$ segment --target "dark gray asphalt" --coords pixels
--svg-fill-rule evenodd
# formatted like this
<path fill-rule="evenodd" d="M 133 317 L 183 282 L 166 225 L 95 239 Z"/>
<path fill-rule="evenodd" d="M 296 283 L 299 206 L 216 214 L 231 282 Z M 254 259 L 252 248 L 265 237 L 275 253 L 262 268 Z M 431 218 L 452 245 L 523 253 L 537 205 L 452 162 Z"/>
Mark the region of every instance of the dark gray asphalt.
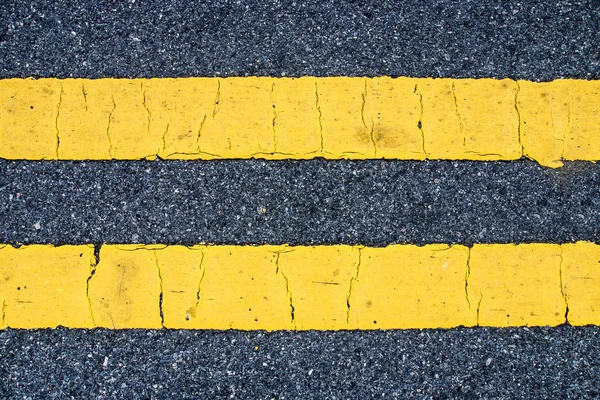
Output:
<path fill-rule="evenodd" d="M 535 80 L 549 80 L 560 77 L 600 78 L 600 5 L 597 0 L 577 1 L 556 1 L 534 0 L 523 2 L 499 0 L 472 1 L 432 0 L 418 1 L 311 1 L 274 0 L 267 2 L 230 0 L 216 2 L 168 0 L 90 1 L 3 0 L 0 5 L 0 76 L 101 77 L 291 75 L 367 75 L 454 77 L 508 77 Z"/>
<path fill-rule="evenodd" d="M 600 397 L 600 331 L 597 327 L 579 328 L 564 326 L 553 329 L 456 329 L 447 331 L 293 332 L 226 332 L 69 330 L 20 331 L 10 330 L 0 333 L 0 392 L 3 398 L 63 399 L 74 398 L 174 399 L 183 398 L 313 399 L 422 398 L 468 398 L 577 399 Z"/>
<path fill-rule="evenodd" d="M 488 243 L 600 241 L 600 165 L 591 163 L 567 163 L 563 168 L 552 170 L 530 161 L 490 162 L 323 161 L 269 161 L 248 160 L 205 162 L 145 161 L 123 162 L 0 162 L 0 243 L 161 243 L 310 244 L 343 243 L 379 246 L 394 243 Z"/>

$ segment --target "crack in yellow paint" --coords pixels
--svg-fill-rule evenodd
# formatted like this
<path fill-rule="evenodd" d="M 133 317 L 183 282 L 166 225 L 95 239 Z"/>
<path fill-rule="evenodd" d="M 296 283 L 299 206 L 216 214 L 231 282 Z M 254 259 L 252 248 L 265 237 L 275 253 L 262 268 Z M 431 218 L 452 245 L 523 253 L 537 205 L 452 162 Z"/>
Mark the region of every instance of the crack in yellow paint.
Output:
<path fill-rule="evenodd" d="M 599 309 L 600 299 L 600 275 L 598 266 L 600 265 L 600 246 L 592 243 L 580 242 L 571 244 L 565 244 L 561 246 L 561 262 L 560 267 L 561 283 L 561 291 L 566 308 L 564 317 L 570 325 L 578 326 L 591 324 L 600 325 Z"/>
<path fill-rule="evenodd" d="M 6 321 L 6 304 L 7 306 L 6 300 L 3 300 L 2 305 L 2 324 L 1 326 L 4 330 L 7 326 Z"/>
<path fill-rule="evenodd" d="M 163 295 L 164 291 L 163 286 L 163 280 L 157 252 L 157 250 L 154 250 L 154 255 L 159 281 L 160 286 L 159 301 L 159 312 L 161 323 L 162 328 L 165 328 L 165 322 L 163 308 Z"/>
<path fill-rule="evenodd" d="M 201 256 L 199 265 L 200 277 L 198 281 L 196 296 L 196 302 L 194 307 L 189 310 L 186 314 L 186 320 L 188 320 L 192 317 L 196 318 L 196 311 L 198 308 L 200 302 L 200 298 L 202 289 L 202 285 L 205 276 L 206 270 L 204 266 L 205 250 L 201 248 Z"/>
<path fill-rule="evenodd" d="M 555 100 L 555 96 L 552 92 L 552 104 L 550 112 L 551 112 L 551 118 L 552 130 L 553 134 L 552 137 L 560 142 L 560 161 L 562 165 L 561 161 L 564 160 L 565 150 L 565 137 L 566 133 L 561 130 L 558 138 L 554 135 L 555 128 L 554 117 Z M 569 125 L 570 116 L 570 106 L 567 111 L 567 125 Z"/>
<path fill-rule="evenodd" d="M 200 146 L 200 142 L 202 135 L 202 130 L 206 121 L 207 115 L 208 114 L 204 114 L 204 116 L 202 120 L 198 129 L 196 141 L 196 147 L 198 155 L 203 153 L 201 150 Z M 220 157 L 215 155 L 214 155 L 216 157 Z M 176 153 L 171 153 L 174 154 L 178 154 Z M 182 154 L 186 154 L 184 153 L 179 153 Z"/>
<path fill-rule="evenodd" d="M 512 245 L 508 244 L 474 245 L 470 252 L 471 273 L 469 279 L 469 293 L 479 294 L 478 318 L 480 326 L 555 326 L 568 323 L 565 319 L 565 303 L 560 291 L 561 246 L 553 244 L 535 244 Z M 485 296 L 485 308 L 480 301 Z"/>
<path fill-rule="evenodd" d="M 483 295 L 482 292 L 479 292 L 479 299 L 477 303 L 476 314 L 476 326 L 478 326 L 478 327 L 482 326 L 480 320 L 481 322 L 480 315 L 481 307 L 483 299 Z"/>
<path fill-rule="evenodd" d="M 112 119 L 114 112 L 116 109 L 116 103 L 113 95 L 111 95 L 111 99 L 113 107 L 109 114 L 108 115 L 108 121 L 106 131 L 106 135 L 109 144 L 108 153 L 111 159 L 114 159 L 113 152 L 113 143 L 111 139 L 110 130 Z"/>
<path fill-rule="evenodd" d="M 66 326 L 76 328 L 91 328 L 95 326 L 90 314 L 89 305 L 86 298 L 86 284 L 90 271 L 90 263 L 93 256 L 93 246 L 89 245 L 65 246 L 31 245 L 18 247 L 6 246 L 0 249 L 0 300 L 2 304 L 2 322 L 4 327 L 28 329 L 43 328 L 55 328 L 59 326 Z"/>
<path fill-rule="evenodd" d="M 214 104 L 212 115 L 213 119 L 214 119 L 219 111 L 220 107 L 221 87 L 221 80 L 217 80 L 217 87 Z"/>
<path fill-rule="evenodd" d="M 324 143 L 323 124 L 322 119 L 323 121 L 323 116 L 320 104 L 320 99 L 318 89 L 318 84 L 319 83 L 315 82 L 315 95 L 316 101 L 315 105 L 318 115 L 319 130 L 320 136 L 320 147 L 319 152 L 320 154 L 324 154 Z"/>
<path fill-rule="evenodd" d="M 565 313 L 564 318 L 566 323 L 569 323 L 569 317 L 568 319 L 569 310 L 569 306 L 567 297 L 564 289 L 563 276 L 564 253 L 563 247 L 561 245 L 560 252 L 559 277 L 560 283 L 560 292 L 565 304 Z"/>
<path fill-rule="evenodd" d="M 420 105 L 419 119 L 417 125 L 421 135 L 421 139 L 422 151 L 425 156 L 425 160 L 429 158 L 429 155 L 426 149 L 426 145 L 425 134 L 423 127 L 424 109 L 423 101 L 423 97 L 422 93 L 418 91 L 418 84 L 415 84 L 414 93 L 417 93 L 419 97 L 419 107 Z"/>
<path fill-rule="evenodd" d="M 83 96 L 84 102 L 85 111 L 87 112 L 88 110 L 87 93 L 85 87 L 85 83 L 82 83 L 81 87 L 81 91 Z"/>
<path fill-rule="evenodd" d="M 349 326 L 350 324 L 351 300 L 352 295 L 353 283 L 358 280 L 360 272 L 360 268 L 362 263 L 362 248 L 358 246 L 358 259 L 356 265 L 356 272 L 354 276 L 350 279 L 348 292 L 346 298 L 347 311 L 346 316 L 346 322 Z"/>
<path fill-rule="evenodd" d="M 275 88 L 275 82 L 273 82 L 271 88 L 270 97 L 272 104 L 273 112 L 272 125 L 273 145 L 273 149 L 272 153 L 274 154 L 277 153 L 277 137 L 276 132 L 277 110 L 274 99 L 273 95 Z"/>
<path fill-rule="evenodd" d="M 160 154 L 166 150 L 166 137 L 169 131 L 170 124 L 170 120 L 169 123 L 167 123 L 165 130 L 162 136 L 162 148 L 159 148 L 159 151 L 158 149 L 157 154 Z M 162 149 L 162 152 L 161 150 Z"/>
<path fill-rule="evenodd" d="M 470 266 L 471 258 L 471 249 L 470 246 L 467 250 L 466 270 L 465 273 L 465 298 L 468 304 L 470 310 L 471 308 L 471 303 L 469 299 L 469 294 L 468 290 L 469 280 L 471 272 L 471 264 Z"/>
<path fill-rule="evenodd" d="M 517 123 L 518 136 L 519 146 L 520 144 L 522 154 L 525 154 L 525 150 L 523 144 L 521 128 L 522 123 L 521 114 L 518 103 L 518 96 L 520 92 L 521 88 L 519 82 L 517 81 L 515 82 L 517 89 L 516 93 L 515 91 L 514 104 L 514 108 L 517 115 L 518 122 Z"/>
<path fill-rule="evenodd" d="M 455 108 L 455 112 L 458 119 L 460 131 L 460 135 L 462 139 L 462 144 L 466 152 L 466 138 L 464 126 L 456 94 L 456 89 L 455 84 L 453 81 L 451 86 L 453 99 Z"/>
<path fill-rule="evenodd" d="M 90 273 L 86 281 L 86 297 L 88 304 L 89 311 L 93 326 L 97 326 L 95 321 L 91 298 L 89 294 L 90 282 L 94 275 L 95 275 L 97 266 L 99 262 L 99 254 L 101 246 L 92 245 L 93 251 L 90 258 Z"/>
<path fill-rule="evenodd" d="M 60 141 L 60 132 L 58 124 L 58 121 L 60 116 L 60 112 L 63 101 L 63 92 L 64 92 L 62 83 L 61 85 L 60 83 L 60 90 L 59 99 L 56 112 L 55 124 L 56 138 L 56 159 L 58 160 L 60 159 L 59 155 Z"/>
<path fill-rule="evenodd" d="M 142 96 L 142 104 L 145 111 L 147 115 L 147 134 L 150 135 L 150 126 L 152 122 L 152 115 L 147 105 L 147 91 L 144 87 L 143 81 L 141 82 L 140 83 L 140 89 Z M 158 155 L 159 151 L 157 151 Z"/>
<path fill-rule="evenodd" d="M 281 253 L 279 252 L 275 252 L 276 256 L 276 275 L 280 274 L 284 281 L 285 285 L 286 293 L 289 299 L 290 315 L 290 320 L 296 330 L 297 328 L 295 318 L 295 308 L 293 304 L 293 296 L 289 285 L 289 281 L 280 266 L 279 262 Z"/>

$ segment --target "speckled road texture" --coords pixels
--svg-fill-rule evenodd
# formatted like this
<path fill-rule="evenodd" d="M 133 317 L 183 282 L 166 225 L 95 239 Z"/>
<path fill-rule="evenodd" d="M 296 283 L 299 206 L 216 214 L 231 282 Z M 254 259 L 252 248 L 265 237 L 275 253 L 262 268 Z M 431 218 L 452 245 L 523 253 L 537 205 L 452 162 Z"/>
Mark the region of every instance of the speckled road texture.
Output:
<path fill-rule="evenodd" d="M 279 241 L 326 243 L 452 242 L 553 240 L 559 242 L 581 239 L 598 241 L 598 167 L 585 163 L 551 172 L 531 163 L 501 164 L 386 163 L 315 163 L 284 164 L 282 173 L 261 162 L 208 164 L 201 166 L 161 163 L 70 164 L 2 163 L 2 212 L 0 232 L 6 242 L 198 241 L 251 242 Z M 302 2 L 183 2 L 167 1 L 93 2 L 38 2 L 4 1 L 0 6 L 0 77 L 104 77 L 201 76 L 400 75 L 429 77 L 504 77 L 542 81 L 566 77 L 600 79 L 600 9 L 596 1 L 515 3 L 498 1 L 470 2 Z M 198 398 L 361 398 L 378 397 L 493 398 L 598 398 L 598 328 L 562 327 L 551 329 L 481 329 L 434 331 L 266 333 L 163 331 L 5 331 L 0 334 L 0 393 L 6 398 Z"/>
<path fill-rule="evenodd" d="M 503 162 L 468 162 L 430 161 L 425 162 L 359 161 L 276 161 L 247 160 L 198 162 L 165 161 L 109 162 L 0 162 L 0 243 L 128 243 L 195 244 L 203 242 L 221 244 L 356 244 L 379 246 L 395 243 L 498 243 L 600 241 L 600 165 L 591 163 L 571 161 L 558 169 L 545 168 L 531 161 Z"/>
<path fill-rule="evenodd" d="M 342 399 L 391 398 L 557 398 L 598 398 L 600 382 L 598 328 L 556 328 L 486 329 L 457 329 L 445 331 L 315 332 L 228 332 L 75 330 L 7 331 L 0 333 L 2 352 L 0 391 L 9 398 L 47 398 L 51 399 L 80 398 L 108 399 L 219 398 L 280 399 L 315 398 Z"/>
<path fill-rule="evenodd" d="M 47 2 L 43 1 L 25 2 L 5 1 L 0 9 L 0 75 L 13 77 L 38 76 L 60 77 L 225 76 L 262 75 L 266 76 L 333 75 L 371 76 L 376 75 L 448 77 L 507 77 L 523 79 L 546 80 L 563 77 L 600 78 L 600 53 L 596 50 L 599 39 L 600 11 L 596 1 L 552 2 L 538 0 L 521 3 L 496 0 L 479 1 L 422 1 L 417 4 L 407 1 L 324 2 L 320 1 L 232 1 L 214 2 L 163 0 L 115 2 Z"/>

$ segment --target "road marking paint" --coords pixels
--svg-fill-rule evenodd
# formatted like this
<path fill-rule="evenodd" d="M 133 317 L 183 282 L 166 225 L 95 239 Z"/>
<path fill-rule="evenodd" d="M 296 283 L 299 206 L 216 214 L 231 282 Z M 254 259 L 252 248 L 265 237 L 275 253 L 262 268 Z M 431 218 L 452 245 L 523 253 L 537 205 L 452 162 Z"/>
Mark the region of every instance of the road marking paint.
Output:
<path fill-rule="evenodd" d="M 137 328 L 275 330 L 305 330 L 447 328 L 462 326 L 555 326 L 567 322 L 573 325 L 600 324 L 600 313 L 597 309 L 600 292 L 600 245 L 580 241 L 574 244 L 496 244 L 467 246 L 438 244 L 425 246 L 393 245 L 382 248 L 343 245 L 307 246 L 150 245 L 103 245 L 96 256 L 93 245 L 31 245 L 18 248 L 8 245 L 0 247 L 0 302 L 2 306 L 1 327 L 34 329 L 61 326 L 76 328 L 103 327 L 113 329 Z"/>
<path fill-rule="evenodd" d="M 470 273 L 467 291 L 472 306 L 476 305 L 478 324 L 485 326 L 520 326 L 524 325 L 545 326 L 555 326 L 565 322 L 566 304 L 562 295 L 561 274 L 561 246 L 550 244 L 533 244 L 516 246 L 503 244 L 495 245 L 478 245 L 473 247 L 470 253 Z M 484 264 L 486 268 L 477 268 Z"/>
<path fill-rule="evenodd" d="M 90 328 L 94 326 L 91 316 L 86 294 L 87 282 L 94 260 L 92 246 L 62 246 L 58 247 L 39 245 L 16 248 L 5 246 L 0 249 L 0 301 L 2 305 L 2 326 L 31 329 L 61 325 L 85 328 Z"/>
<path fill-rule="evenodd" d="M 582 243 L 562 245 L 562 262 L 561 267 L 562 275 L 563 295 L 569 308 L 568 318 L 571 324 L 576 325 L 599 324 L 600 306 L 600 246 L 589 243 Z"/>
<path fill-rule="evenodd" d="M 292 78 L 240 77 L 234 78 L 62 79 L 0 79 L 0 158 L 37 160 L 134 159 L 292 159 L 368 159 L 379 158 L 409 160 L 439 159 L 462 160 L 515 160 L 525 156 L 549 167 L 560 167 L 563 160 L 600 161 L 600 81 L 566 79 L 543 83 L 510 80 L 472 79 L 313 77 Z"/>

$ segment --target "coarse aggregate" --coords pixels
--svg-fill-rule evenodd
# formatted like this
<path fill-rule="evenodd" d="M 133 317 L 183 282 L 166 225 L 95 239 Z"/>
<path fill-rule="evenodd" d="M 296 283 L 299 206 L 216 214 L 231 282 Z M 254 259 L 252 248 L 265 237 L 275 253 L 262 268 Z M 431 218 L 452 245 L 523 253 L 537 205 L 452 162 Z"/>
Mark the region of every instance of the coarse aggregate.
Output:
<path fill-rule="evenodd" d="M 328 161 L 317 159 L 308 161 L 235 160 L 200 162 L 173 161 L 65 162 L 0 161 L 0 243 L 21 244 L 41 243 L 58 244 L 102 243 L 219 244 L 351 244 L 381 246 L 396 243 L 424 244 L 429 243 L 564 243 L 578 241 L 600 242 L 600 166 L 594 163 L 570 162 L 558 169 L 549 169 L 531 161 L 502 162 L 456 161 Z"/>
<path fill-rule="evenodd" d="M 0 392 L 3 398 L 92 399 L 124 398 L 133 399 L 202 398 L 292 399 L 303 398 L 352 399 L 379 398 L 571 398 L 583 399 L 600 397 L 599 328 L 561 326 L 556 328 L 488 328 L 443 330 L 302 332 L 130 330 L 126 331 L 94 330 L 8 330 L 0 333 Z"/>
<path fill-rule="evenodd" d="M 276 0 L 261 2 L 249 0 L 199 1 L 155 0 L 101 1 L 27 1 L 4 0 L 0 6 L 0 77 L 166 77 L 195 76 L 362 76 L 477 77 L 515 78 L 542 81 L 564 78 L 600 79 L 600 29 L 600 8 L 596 0 L 556 1 L 533 0 L 524 2 L 493 0 L 478 1 L 428 0 L 416 2 L 403 0 L 331 1 L 310 0 L 306 1 Z"/>

